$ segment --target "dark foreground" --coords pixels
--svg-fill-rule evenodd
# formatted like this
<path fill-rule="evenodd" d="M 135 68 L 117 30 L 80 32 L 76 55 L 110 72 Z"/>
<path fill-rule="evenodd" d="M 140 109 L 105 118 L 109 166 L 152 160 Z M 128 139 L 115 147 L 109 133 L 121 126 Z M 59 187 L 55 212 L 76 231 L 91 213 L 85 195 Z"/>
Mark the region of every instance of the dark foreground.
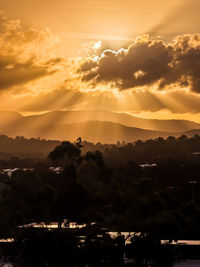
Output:
<path fill-rule="evenodd" d="M 125 235 L 118 233 L 113 237 L 112 234 L 107 233 L 101 226 L 94 225 L 90 225 L 80 229 L 74 229 L 60 228 L 54 229 L 42 228 L 20 228 L 15 234 L 15 238 L 10 242 L 0 242 L 1 255 L 15 266 L 29 267 L 52 266 L 64 267 L 62 266 L 81 267 L 85 266 L 94 267 L 108 266 L 119 267 L 123 266 L 152 267 L 173 267 L 176 264 L 183 264 L 181 262 L 187 259 L 196 260 L 193 264 L 200 259 L 200 245 L 193 246 L 189 245 L 174 245 L 169 241 L 161 242 L 154 234 L 146 233 L 132 233 Z M 182 265 L 176 265 L 178 267 Z"/>
<path fill-rule="evenodd" d="M 200 182 L 199 178 L 200 166 L 200 137 L 196 136 L 189 139 L 184 136 L 177 139 L 170 137 L 166 140 L 159 138 L 155 140 L 141 141 L 123 146 L 115 146 L 105 149 L 104 154 L 99 151 L 91 151 L 83 152 L 83 144 L 80 137 L 74 144 L 67 141 L 61 143 L 51 152 L 46 160 L 26 166 L 29 170 L 22 168 L 15 170 L 9 175 L 2 169 L 0 176 L 0 235 L 1 239 L 12 238 L 14 242 L 1 243 L 0 253 L 18 266 L 93 266 L 121 266 L 125 264 L 124 258 L 134 260 L 131 266 L 171 267 L 177 262 L 184 260 L 197 260 L 200 254 L 199 246 L 178 246 L 170 244 L 172 240 L 200 240 Z M 46 225 L 50 222 L 57 222 L 57 229 L 26 227 L 18 227 L 29 224 L 30 227 L 33 222 L 42 222 Z M 63 228 L 63 221 L 74 222 L 88 226 L 80 229 L 73 229 Z M 113 238 L 107 233 L 123 231 L 137 233 L 129 237 L 129 243 L 123 235 Z M 1 162 L 8 167 L 15 167 L 25 162 L 13 157 L 11 162 Z M 163 245 L 160 240 L 170 240 Z"/>

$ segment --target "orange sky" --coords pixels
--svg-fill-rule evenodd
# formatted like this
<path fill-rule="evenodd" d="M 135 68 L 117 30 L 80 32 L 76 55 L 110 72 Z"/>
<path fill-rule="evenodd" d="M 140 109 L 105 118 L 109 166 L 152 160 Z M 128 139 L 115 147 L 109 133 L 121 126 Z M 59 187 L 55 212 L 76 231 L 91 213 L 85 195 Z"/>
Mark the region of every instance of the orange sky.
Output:
<path fill-rule="evenodd" d="M 143 33 L 150 33 L 156 36 L 163 35 L 163 38 L 180 33 L 189 33 L 196 32 L 199 28 L 199 21 L 197 9 L 199 6 L 198 0 L 170 0 L 166 1 L 162 0 L 110 0 L 108 1 L 102 0 L 20 0 L 16 1 L 10 0 L 1 0 L 1 9 L 7 12 L 11 17 L 21 19 L 23 23 L 31 27 L 42 28 L 49 27 L 53 33 L 60 35 L 62 42 L 58 50 L 62 55 L 72 56 L 77 54 L 80 47 L 86 40 L 99 39 L 106 41 L 106 45 L 117 47 L 122 47 L 128 41 Z"/>
<path fill-rule="evenodd" d="M 200 4 L 199 0 L 170 0 L 166 1 L 158 0 L 111 0 L 107 1 L 101 0 L 1 0 L 0 7 L 0 52 L 0 104 L 2 110 L 15 110 L 25 114 L 38 113 L 57 109 L 107 109 L 119 112 L 128 112 L 140 116 L 152 118 L 185 118 L 200 122 L 200 73 L 199 69 L 200 49 L 199 20 Z M 106 49 L 110 50 L 106 52 L 102 52 Z M 117 52 L 121 48 L 125 49 Z"/>

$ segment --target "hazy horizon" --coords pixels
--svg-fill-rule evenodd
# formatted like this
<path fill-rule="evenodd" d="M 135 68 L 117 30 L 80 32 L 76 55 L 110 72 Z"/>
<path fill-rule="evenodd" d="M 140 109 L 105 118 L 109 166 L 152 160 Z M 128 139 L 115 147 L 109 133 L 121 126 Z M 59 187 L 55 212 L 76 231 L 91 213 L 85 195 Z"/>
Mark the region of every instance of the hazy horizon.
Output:
<path fill-rule="evenodd" d="M 62 109 L 48 110 L 32 112 L 27 112 L 12 110 L 0 110 L 0 114 L 2 112 L 11 112 L 18 113 L 23 116 L 26 117 L 32 116 L 43 115 L 48 113 L 61 112 L 83 112 L 100 111 L 104 112 L 122 114 L 126 114 L 131 116 L 135 118 L 139 118 L 147 120 L 165 120 L 163 121 L 172 120 L 185 120 L 197 123 L 200 123 L 200 117 L 196 114 L 176 114 L 175 116 L 171 114 L 164 110 L 165 111 L 155 112 L 154 113 L 148 112 L 136 113 L 132 112 L 118 111 L 112 110 L 112 111 L 104 109 L 79 109 L 73 108 L 75 109 Z M 163 116 L 160 117 L 160 113 L 162 114 L 163 112 Z"/>

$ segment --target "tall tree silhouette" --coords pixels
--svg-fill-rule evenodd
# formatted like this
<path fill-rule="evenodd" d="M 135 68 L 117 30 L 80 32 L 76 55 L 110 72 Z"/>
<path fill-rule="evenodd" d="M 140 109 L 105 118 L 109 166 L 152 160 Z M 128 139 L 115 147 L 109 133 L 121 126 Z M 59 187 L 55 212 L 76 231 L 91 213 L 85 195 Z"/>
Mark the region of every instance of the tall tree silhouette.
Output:
<path fill-rule="evenodd" d="M 59 145 L 52 151 L 49 153 L 48 158 L 51 162 L 54 162 L 58 164 L 63 167 L 65 167 L 73 163 L 74 164 L 78 163 L 80 161 L 81 157 L 81 151 L 79 146 L 75 144 L 75 145 L 71 143 L 68 141 L 64 141 Z"/>

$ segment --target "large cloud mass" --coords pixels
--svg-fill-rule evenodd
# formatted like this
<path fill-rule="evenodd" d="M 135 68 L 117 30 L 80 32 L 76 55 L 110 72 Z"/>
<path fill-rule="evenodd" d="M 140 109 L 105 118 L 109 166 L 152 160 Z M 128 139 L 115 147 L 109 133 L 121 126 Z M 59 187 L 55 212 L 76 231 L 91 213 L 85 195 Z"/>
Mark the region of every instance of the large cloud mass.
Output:
<path fill-rule="evenodd" d="M 30 28 L 26 28 L 22 26 L 19 20 L 9 19 L 4 13 L 0 12 L 0 90 L 10 87 L 28 82 L 53 73 L 55 72 L 54 66 L 59 59 L 53 59 L 45 56 L 45 51 L 57 40 L 52 35 L 48 29 L 43 31 Z"/>
<path fill-rule="evenodd" d="M 78 71 L 81 76 L 81 80 L 95 86 L 99 84 L 109 84 L 122 90 L 131 88 L 148 87 L 153 85 L 155 89 L 166 89 L 174 87 L 187 88 L 196 93 L 200 93 L 200 34 L 184 34 L 176 37 L 172 42 L 168 44 L 160 40 L 152 40 L 147 36 L 142 36 L 136 39 L 135 42 L 126 49 L 121 49 L 117 52 L 110 50 L 105 50 L 99 58 L 91 58 L 87 59 L 82 62 Z"/>

